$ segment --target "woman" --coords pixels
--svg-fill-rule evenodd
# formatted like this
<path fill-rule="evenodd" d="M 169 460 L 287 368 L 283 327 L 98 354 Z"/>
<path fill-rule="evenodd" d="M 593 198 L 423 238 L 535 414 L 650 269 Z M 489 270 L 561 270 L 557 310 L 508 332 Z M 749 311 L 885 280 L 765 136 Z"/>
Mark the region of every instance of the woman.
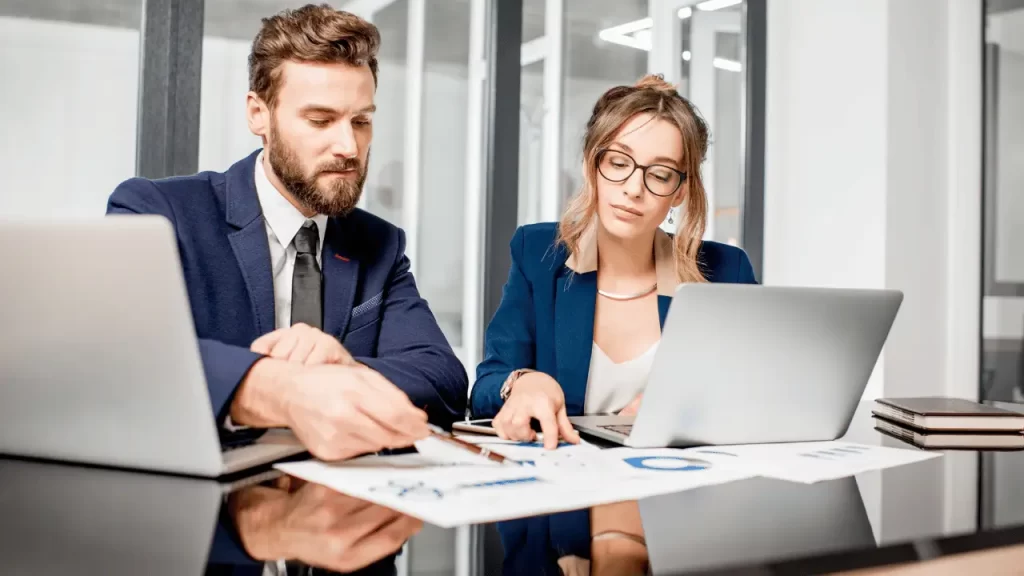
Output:
<path fill-rule="evenodd" d="M 635 85 L 612 88 L 599 99 L 588 122 L 584 140 L 583 185 L 559 222 L 522 226 L 511 241 L 512 264 L 501 303 L 487 330 L 485 358 L 479 366 L 470 401 L 475 418 L 494 417 L 494 426 L 500 438 L 534 441 L 533 419 L 539 421 L 546 447 L 554 449 L 560 437 L 573 443 L 579 440 L 567 417 L 594 413 L 637 412 L 671 299 L 679 282 L 755 283 L 753 272 L 745 253 L 738 248 L 702 240 L 708 214 L 700 170 L 708 145 L 708 128 L 691 104 L 658 76 L 647 76 Z M 677 228 L 673 237 L 659 228 L 665 218 Z"/>

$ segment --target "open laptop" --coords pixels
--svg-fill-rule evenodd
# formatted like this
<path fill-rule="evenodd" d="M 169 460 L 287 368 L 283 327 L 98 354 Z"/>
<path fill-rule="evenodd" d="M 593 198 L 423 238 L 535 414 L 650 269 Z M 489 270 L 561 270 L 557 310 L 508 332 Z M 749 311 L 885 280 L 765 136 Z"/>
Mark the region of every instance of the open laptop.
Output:
<path fill-rule="evenodd" d="M 645 535 L 652 574 L 703 573 L 707 571 L 730 573 L 774 573 L 766 568 L 756 569 L 748 566 L 773 564 L 797 558 L 809 558 L 845 551 L 860 551 L 877 548 L 877 541 L 855 478 L 850 477 L 808 485 L 767 478 L 755 478 L 639 500 L 639 508 Z"/>
<path fill-rule="evenodd" d="M 903 299 L 902 292 L 891 290 L 836 289 L 715 284 L 683 284 L 678 288 L 667 317 L 640 408 L 634 418 L 614 415 L 573 417 L 569 419 L 580 433 L 632 447 L 653 447 L 832 440 L 841 436 L 849 425 Z"/>
<path fill-rule="evenodd" d="M 89 220 L 17 222 L 0 222 L 0 259 L 6 271 L 0 280 L 0 453 L 21 456 L 210 477 L 218 477 L 306 451 L 288 430 L 272 430 L 259 436 L 253 430 L 226 437 L 224 447 L 213 417 L 173 230 L 168 221 L 160 216 L 116 216 Z"/>

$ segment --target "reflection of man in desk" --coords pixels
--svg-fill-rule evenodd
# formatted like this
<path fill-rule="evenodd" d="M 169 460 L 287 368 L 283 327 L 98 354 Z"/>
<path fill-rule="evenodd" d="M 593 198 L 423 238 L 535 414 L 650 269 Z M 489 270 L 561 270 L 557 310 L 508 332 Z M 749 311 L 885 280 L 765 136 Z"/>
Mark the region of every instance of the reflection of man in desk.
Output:
<path fill-rule="evenodd" d="M 235 556 L 237 543 L 245 550 L 245 555 L 267 565 L 260 574 L 292 574 L 297 564 L 346 573 L 358 570 L 363 574 L 392 574 L 394 570 L 394 555 L 410 537 L 420 530 L 422 522 L 389 509 L 350 497 L 316 484 L 307 484 L 297 479 L 285 476 L 271 484 L 244 488 L 230 495 L 225 506 L 234 538 L 226 539 L 225 526 L 220 526 L 210 557 L 211 566 L 221 563 L 236 565 L 233 574 L 244 572 L 239 568 L 249 563 L 241 556 Z"/>

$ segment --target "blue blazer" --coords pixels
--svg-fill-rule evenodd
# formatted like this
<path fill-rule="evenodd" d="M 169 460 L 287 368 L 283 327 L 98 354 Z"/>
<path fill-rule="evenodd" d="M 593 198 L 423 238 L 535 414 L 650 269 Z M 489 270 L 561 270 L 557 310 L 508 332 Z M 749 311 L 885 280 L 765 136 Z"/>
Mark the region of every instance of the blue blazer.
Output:
<path fill-rule="evenodd" d="M 154 181 L 134 177 L 118 186 L 108 200 L 107 214 L 157 214 L 168 218 L 174 227 L 211 402 L 218 422 L 226 416 L 235 390 L 259 356 L 248 349 L 254 339 L 275 329 L 274 292 L 268 239 L 253 176 L 259 150 L 222 172 L 209 172 Z M 427 304 L 418 293 L 404 249 L 404 232 L 391 224 L 358 208 L 346 217 L 328 219 L 322 255 L 324 311 L 324 331 L 336 337 L 357 360 L 378 371 L 406 393 L 415 405 L 426 409 L 431 421 L 444 424 L 464 416 L 468 384 L 466 371 L 449 346 Z"/>
<path fill-rule="evenodd" d="M 530 368 L 544 372 L 557 380 L 564 391 L 568 416 L 582 415 L 592 350 L 595 305 L 597 294 L 596 239 L 592 233 L 584 234 L 579 255 L 570 255 L 563 245 L 557 244 L 557 225 L 552 222 L 519 227 L 511 242 L 511 267 L 500 304 L 486 331 L 484 359 L 478 367 L 470 402 L 473 415 L 478 418 L 493 417 L 501 409 L 500 388 L 512 370 Z M 700 247 L 697 261 L 709 282 L 756 283 L 749 259 L 740 248 L 705 240 Z M 659 231 L 655 244 L 660 319 L 663 326 L 677 283 L 672 262 L 671 236 Z"/>

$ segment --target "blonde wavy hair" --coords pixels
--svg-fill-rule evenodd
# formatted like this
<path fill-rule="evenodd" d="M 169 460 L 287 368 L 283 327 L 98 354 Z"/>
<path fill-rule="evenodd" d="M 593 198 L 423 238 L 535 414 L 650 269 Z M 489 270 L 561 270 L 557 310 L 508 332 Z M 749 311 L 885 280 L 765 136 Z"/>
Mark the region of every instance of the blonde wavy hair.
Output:
<path fill-rule="evenodd" d="M 632 86 L 618 86 L 607 91 L 599 99 L 587 124 L 583 145 L 583 185 L 570 201 L 560 221 L 558 241 L 572 253 L 579 252 L 581 238 L 594 221 L 597 210 L 597 154 L 612 141 L 621 127 L 638 114 L 651 114 L 653 119 L 662 119 L 675 125 L 681 133 L 684 155 L 681 170 L 685 172 L 688 190 L 681 206 L 682 217 L 673 238 L 673 250 L 679 282 L 706 282 L 698 261 L 698 252 L 706 226 L 708 206 L 700 170 L 708 148 L 709 128 L 693 105 L 659 75 L 648 75 Z"/>

